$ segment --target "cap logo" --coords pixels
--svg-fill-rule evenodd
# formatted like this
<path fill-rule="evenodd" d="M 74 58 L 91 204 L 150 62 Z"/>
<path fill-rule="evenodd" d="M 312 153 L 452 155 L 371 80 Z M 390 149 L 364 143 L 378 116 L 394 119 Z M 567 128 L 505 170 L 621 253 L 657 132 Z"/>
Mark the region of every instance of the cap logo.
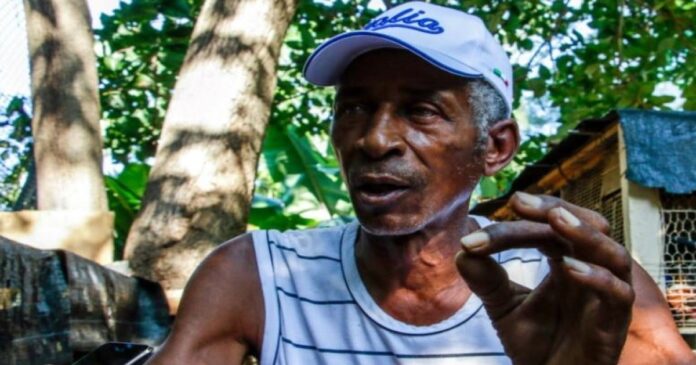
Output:
<path fill-rule="evenodd" d="M 385 16 L 374 19 L 367 24 L 364 29 L 374 31 L 391 27 L 399 27 L 406 28 L 430 34 L 439 34 L 444 32 L 444 28 L 440 25 L 438 21 L 434 19 L 420 16 L 425 14 L 425 11 L 421 10 L 414 12 L 414 9 L 408 8 L 390 17 L 389 16 Z"/>
<path fill-rule="evenodd" d="M 494 75 L 495 75 L 502 80 L 507 87 L 509 87 L 509 82 L 504 76 L 501 70 L 497 68 L 493 68 L 492 71 Z"/>

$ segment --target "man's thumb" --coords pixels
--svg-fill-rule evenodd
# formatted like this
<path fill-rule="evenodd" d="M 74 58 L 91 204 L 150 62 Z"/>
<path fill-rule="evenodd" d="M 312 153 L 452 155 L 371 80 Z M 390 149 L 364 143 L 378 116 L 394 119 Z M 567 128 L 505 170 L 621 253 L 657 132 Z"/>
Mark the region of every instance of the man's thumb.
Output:
<path fill-rule="evenodd" d="M 518 304 L 515 295 L 516 291 L 514 289 L 515 284 L 510 281 L 504 268 L 489 256 L 479 256 L 462 251 L 456 255 L 456 263 L 458 270 L 474 294 L 476 294 L 482 301 L 491 319 L 495 321 L 506 314 Z"/>

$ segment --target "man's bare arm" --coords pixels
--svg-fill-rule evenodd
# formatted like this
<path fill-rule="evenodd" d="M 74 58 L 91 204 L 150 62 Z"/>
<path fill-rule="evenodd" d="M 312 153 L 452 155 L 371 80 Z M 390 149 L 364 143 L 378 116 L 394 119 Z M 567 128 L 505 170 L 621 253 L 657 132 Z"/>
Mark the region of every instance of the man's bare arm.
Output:
<path fill-rule="evenodd" d="M 696 357 L 680 335 L 672 318 L 667 304 L 663 295 L 652 279 L 638 264 L 634 263 L 632 267 L 632 276 L 636 297 L 633 307 L 633 316 L 629 329 L 627 340 L 620 358 L 620 364 L 641 365 L 664 364 L 677 365 L 696 364 Z"/>
<path fill-rule="evenodd" d="M 251 235 L 246 234 L 238 237 L 222 245 L 215 250 L 201 263 L 187 284 L 172 332 L 159 350 L 147 364 L 151 365 L 230 364 L 241 364 L 246 353 L 257 353 L 262 340 L 264 313 L 263 299 Z"/>

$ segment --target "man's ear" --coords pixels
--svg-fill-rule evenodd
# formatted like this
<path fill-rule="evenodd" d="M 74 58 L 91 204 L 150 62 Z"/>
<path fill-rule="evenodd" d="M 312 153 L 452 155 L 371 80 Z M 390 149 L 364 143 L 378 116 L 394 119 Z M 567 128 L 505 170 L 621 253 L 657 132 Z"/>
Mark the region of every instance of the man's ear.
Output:
<path fill-rule="evenodd" d="M 486 148 L 483 153 L 484 171 L 484 176 L 491 176 L 504 168 L 514 157 L 519 147 L 520 142 L 520 138 L 518 126 L 514 119 L 506 119 L 497 122 L 488 129 L 488 138 Z"/>

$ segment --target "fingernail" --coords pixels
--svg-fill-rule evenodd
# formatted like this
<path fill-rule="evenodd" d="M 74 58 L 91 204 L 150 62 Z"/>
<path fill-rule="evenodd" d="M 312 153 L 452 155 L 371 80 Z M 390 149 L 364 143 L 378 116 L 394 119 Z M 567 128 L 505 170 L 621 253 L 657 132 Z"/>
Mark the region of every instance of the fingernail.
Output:
<path fill-rule="evenodd" d="M 580 220 L 567 210 L 566 209 L 562 207 L 557 207 L 559 208 L 556 208 L 560 214 L 561 219 L 565 224 L 573 227 L 577 227 L 581 225 L 581 224 Z"/>
<path fill-rule="evenodd" d="M 517 197 L 522 204 L 532 208 L 537 208 L 541 207 L 542 203 L 542 199 L 540 197 L 523 192 L 519 191 L 515 193 Z"/>
<path fill-rule="evenodd" d="M 571 257 L 563 256 L 563 262 L 566 266 L 572 270 L 581 274 L 586 274 L 584 275 L 591 273 L 592 270 L 590 266 L 583 262 L 579 260 L 575 259 Z"/>
<path fill-rule="evenodd" d="M 477 231 L 461 238 L 461 244 L 463 245 L 464 249 L 469 251 L 474 250 L 480 249 L 486 246 L 489 242 L 490 238 L 488 234 L 484 231 Z"/>

